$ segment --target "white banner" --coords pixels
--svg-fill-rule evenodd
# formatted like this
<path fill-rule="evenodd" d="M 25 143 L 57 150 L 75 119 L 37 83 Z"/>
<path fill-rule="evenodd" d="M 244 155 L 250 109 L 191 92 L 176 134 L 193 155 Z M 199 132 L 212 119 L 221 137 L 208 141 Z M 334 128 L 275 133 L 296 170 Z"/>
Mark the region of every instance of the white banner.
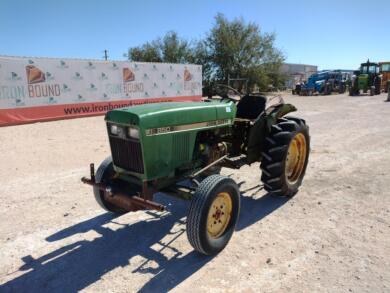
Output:
<path fill-rule="evenodd" d="M 198 65 L 154 63 L 145 63 L 122 61 L 111 61 L 35 58 L 0 57 L 0 125 L 44 119 L 60 118 L 69 116 L 64 110 L 66 105 L 82 104 L 97 106 L 95 105 L 117 104 L 121 102 L 132 104 L 153 99 L 162 100 L 181 99 L 185 100 L 200 99 L 202 92 L 202 68 Z M 58 106 L 53 108 L 53 117 L 47 117 L 47 113 L 42 115 L 45 117 L 29 117 L 29 113 L 35 112 L 39 116 L 38 112 L 29 108 L 51 106 Z M 96 107 L 90 111 L 73 111 L 72 116 L 89 115 L 105 112 Z M 6 109 L 13 109 L 8 112 L 8 118 Z M 14 111 L 18 109 L 26 109 L 21 111 Z"/>

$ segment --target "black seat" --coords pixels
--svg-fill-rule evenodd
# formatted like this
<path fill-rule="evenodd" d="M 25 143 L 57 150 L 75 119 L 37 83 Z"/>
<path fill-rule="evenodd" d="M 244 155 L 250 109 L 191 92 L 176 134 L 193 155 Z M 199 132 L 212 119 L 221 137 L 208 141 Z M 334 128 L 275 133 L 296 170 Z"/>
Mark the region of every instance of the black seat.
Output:
<path fill-rule="evenodd" d="M 263 96 L 259 95 L 246 95 L 241 99 L 237 105 L 237 112 L 236 117 L 239 118 L 250 119 L 252 120 L 257 118 L 265 109 L 267 98 Z"/>

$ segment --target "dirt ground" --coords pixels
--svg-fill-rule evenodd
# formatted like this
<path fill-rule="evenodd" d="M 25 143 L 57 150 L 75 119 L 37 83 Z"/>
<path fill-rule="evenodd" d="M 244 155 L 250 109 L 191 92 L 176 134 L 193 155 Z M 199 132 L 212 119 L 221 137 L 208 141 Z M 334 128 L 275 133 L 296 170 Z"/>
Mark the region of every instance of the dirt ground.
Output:
<path fill-rule="evenodd" d="M 246 190 L 259 184 L 260 176 L 258 164 L 243 168 L 239 171 L 223 170 L 224 175 L 231 175 L 238 183 L 242 182 L 242 208 L 237 230 L 225 250 L 216 257 L 206 257 L 195 253 L 186 238 L 185 225 L 188 202 L 160 196 L 156 198 L 168 206 L 168 212 L 136 212 L 117 217 L 102 211 L 95 201 L 90 187 L 82 184 L 79 178 L 88 174 L 90 162 L 98 163 L 110 154 L 103 117 L 97 117 L 0 128 L 0 292 L 74 292 L 82 290 L 88 292 L 165 292 L 169 290 L 183 292 L 390 292 L 390 103 L 385 103 L 386 96 L 377 96 L 349 97 L 345 95 L 318 97 L 299 97 L 287 95 L 286 99 L 299 107 L 298 115 L 305 118 L 310 127 L 312 148 L 306 177 L 298 194 L 290 199 L 273 197 L 258 189 Z"/>

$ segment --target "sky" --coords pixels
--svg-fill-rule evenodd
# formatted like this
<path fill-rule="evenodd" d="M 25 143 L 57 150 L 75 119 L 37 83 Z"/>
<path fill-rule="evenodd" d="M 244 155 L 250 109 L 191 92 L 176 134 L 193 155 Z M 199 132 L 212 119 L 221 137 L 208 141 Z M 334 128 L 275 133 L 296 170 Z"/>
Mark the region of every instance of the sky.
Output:
<path fill-rule="evenodd" d="M 139 0 L 135 1 L 115 0 L 51 0 L 0 0 L 0 55 L 39 57 L 80 58 L 103 59 L 103 50 L 108 49 L 109 60 L 122 60 L 129 47 L 137 46 L 161 36 L 170 31 L 176 31 L 180 36 L 189 40 L 195 40 L 204 37 L 215 22 L 214 16 L 220 12 L 230 19 L 241 17 L 246 21 L 257 23 L 263 32 L 274 32 L 276 36 L 276 45 L 285 54 L 286 62 L 318 65 L 320 69 L 355 69 L 368 58 L 372 61 L 390 61 L 390 0 L 329 0 L 325 1 L 303 0 L 254 1 L 248 0 L 223 1 L 219 0 L 178 1 L 174 0 Z"/>

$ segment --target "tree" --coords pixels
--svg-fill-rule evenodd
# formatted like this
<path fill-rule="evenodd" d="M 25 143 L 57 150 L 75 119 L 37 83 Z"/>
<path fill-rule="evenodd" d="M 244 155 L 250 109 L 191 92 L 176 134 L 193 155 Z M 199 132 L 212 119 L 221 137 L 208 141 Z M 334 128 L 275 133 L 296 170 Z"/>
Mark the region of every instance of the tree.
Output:
<path fill-rule="evenodd" d="M 230 21 L 226 19 L 224 15 L 218 14 L 215 18 L 216 22 L 207 37 L 206 42 L 215 74 L 215 79 L 222 81 L 227 83 L 229 77 L 235 77 L 248 78 L 249 86 L 252 89 L 255 85 L 265 91 L 271 83 L 277 86 L 281 79 L 280 74 L 280 67 L 284 59 L 283 54 L 274 46 L 275 34 L 261 33 L 259 26 L 253 23 L 247 23 L 241 18 Z"/>
<path fill-rule="evenodd" d="M 199 40 L 201 41 L 194 42 L 192 47 L 191 49 L 191 53 L 189 57 L 188 62 L 194 64 L 198 64 L 202 65 L 203 86 L 206 87 L 210 86 L 210 84 L 214 82 L 214 70 L 211 58 L 211 55 L 208 49 L 208 47 L 205 40 Z"/>
<path fill-rule="evenodd" d="M 151 42 L 148 42 L 145 44 L 139 47 L 130 48 L 128 52 L 128 56 L 129 60 L 133 61 L 146 62 L 162 62 L 162 58 L 158 43 L 155 41 Z"/>
<path fill-rule="evenodd" d="M 188 63 L 188 61 L 192 55 L 191 48 L 189 42 L 185 40 L 180 38 L 176 32 L 170 31 L 163 38 L 159 38 L 151 42 L 148 42 L 140 46 L 131 48 L 129 49 L 128 54 L 129 60 L 133 61 L 144 62 L 155 62 L 178 63 Z"/>
<path fill-rule="evenodd" d="M 280 71 L 281 64 L 284 60 L 283 54 L 274 46 L 275 38 L 275 34 L 271 33 L 262 33 L 258 25 L 252 22 L 247 23 L 241 18 L 230 21 L 222 14 L 218 14 L 215 18 L 215 23 L 205 38 L 198 41 L 187 42 L 187 40 L 180 38 L 176 32 L 170 31 L 163 37 L 137 47 L 129 48 L 128 55 L 130 61 L 151 62 L 184 63 L 192 63 L 202 65 L 203 71 L 203 84 L 206 88 L 215 82 L 227 83 L 229 77 L 234 78 L 239 77 L 248 79 L 249 90 L 256 87 L 262 90 L 268 90 L 269 85 L 280 86 L 284 82 L 284 78 Z"/>
<path fill-rule="evenodd" d="M 177 32 L 172 32 L 167 33 L 164 37 L 160 43 L 160 47 L 162 54 L 163 58 L 163 62 L 172 63 L 187 63 L 192 54 L 189 42 L 183 39 L 179 38 Z"/>
<path fill-rule="evenodd" d="M 205 40 L 195 41 L 189 42 L 179 37 L 176 32 L 170 31 L 163 38 L 159 38 L 153 41 L 149 42 L 137 47 L 133 47 L 128 50 L 128 57 L 130 61 L 143 62 L 155 62 L 178 63 L 185 63 L 198 64 L 202 65 L 203 73 L 203 85 L 209 85 L 212 74 L 212 65 L 210 61 L 210 54 L 206 45 Z"/>

